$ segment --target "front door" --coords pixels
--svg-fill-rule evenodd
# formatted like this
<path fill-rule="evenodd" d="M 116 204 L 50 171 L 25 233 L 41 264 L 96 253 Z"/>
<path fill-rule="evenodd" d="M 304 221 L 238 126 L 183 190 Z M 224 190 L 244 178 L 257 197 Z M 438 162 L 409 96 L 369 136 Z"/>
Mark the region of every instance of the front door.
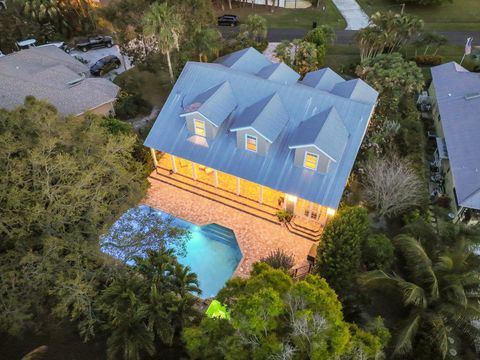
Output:
<path fill-rule="evenodd" d="M 286 211 L 287 211 L 293 214 L 295 213 L 295 208 L 297 199 L 295 196 L 287 195 L 286 196 L 286 202 L 285 207 Z"/>

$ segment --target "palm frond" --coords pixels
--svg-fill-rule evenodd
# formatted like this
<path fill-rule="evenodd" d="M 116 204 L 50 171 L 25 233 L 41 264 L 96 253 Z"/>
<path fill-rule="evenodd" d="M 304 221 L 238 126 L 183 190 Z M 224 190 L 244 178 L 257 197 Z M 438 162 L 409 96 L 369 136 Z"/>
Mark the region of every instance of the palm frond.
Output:
<path fill-rule="evenodd" d="M 402 329 L 397 336 L 394 351 L 394 355 L 399 356 L 405 355 L 411 353 L 412 349 L 412 343 L 415 336 L 418 330 L 421 319 L 421 316 L 418 314 L 412 314 L 407 320 L 406 325 Z"/>

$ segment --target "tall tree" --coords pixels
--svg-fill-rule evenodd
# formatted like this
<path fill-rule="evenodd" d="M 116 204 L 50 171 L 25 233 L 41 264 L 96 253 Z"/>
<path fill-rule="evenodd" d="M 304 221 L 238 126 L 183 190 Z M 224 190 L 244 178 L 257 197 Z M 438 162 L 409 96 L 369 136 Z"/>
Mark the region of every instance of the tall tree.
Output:
<path fill-rule="evenodd" d="M 411 165 L 407 160 L 402 160 L 394 155 L 387 158 L 383 158 L 369 159 L 364 168 L 364 173 L 362 182 L 364 195 L 368 203 L 376 209 L 378 215 L 382 218 L 400 215 L 409 209 L 421 205 L 425 198 L 424 187 L 423 183 Z"/>
<path fill-rule="evenodd" d="M 257 42 L 261 41 L 265 39 L 267 35 L 267 22 L 265 18 L 257 14 L 253 14 L 248 16 L 245 22 L 241 24 L 239 32 L 243 37 L 248 38 L 252 40 Z"/>
<path fill-rule="evenodd" d="M 221 35 L 218 30 L 211 28 L 207 28 L 197 27 L 194 34 L 193 44 L 199 57 L 200 62 L 204 61 L 208 61 L 208 59 L 218 55 L 222 45 L 221 40 Z"/>
<path fill-rule="evenodd" d="M 148 36 L 152 36 L 156 38 L 160 51 L 166 56 L 171 82 L 175 83 L 175 77 L 173 71 L 171 59 L 171 53 L 174 49 L 179 50 L 180 43 L 184 28 L 183 20 L 174 7 L 170 6 L 166 3 L 153 3 L 143 17 L 142 21 L 144 33 Z"/>
<path fill-rule="evenodd" d="M 362 276 L 361 281 L 364 285 L 383 289 L 391 287 L 397 290 L 401 297 L 407 314 L 404 323 L 397 333 L 395 338 L 394 355 L 402 356 L 413 353 L 421 353 L 426 350 L 415 348 L 420 344 L 416 340 L 419 336 L 426 337 L 429 342 L 427 346 L 433 349 L 442 359 L 459 356 L 466 346 L 474 349 L 474 343 L 480 335 L 480 330 L 475 325 L 474 321 L 480 317 L 480 277 L 478 256 L 472 252 L 471 244 L 467 241 L 460 241 L 452 247 L 439 254 L 429 254 L 418 240 L 408 235 L 399 235 L 394 241 L 397 249 L 405 263 L 401 276 L 397 274 L 388 274 L 380 270 L 369 272 Z"/>
<path fill-rule="evenodd" d="M 359 207 L 347 207 L 338 211 L 334 218 L 329 221 L 323 230 L 317 252 L 314 272 L 324 277 L 333 289 L 343 296 L 347 293 L 360 266 L 361 254 L 361 248 L 367 237 L 369 232 L 369 222 L 366 209 Z"/>

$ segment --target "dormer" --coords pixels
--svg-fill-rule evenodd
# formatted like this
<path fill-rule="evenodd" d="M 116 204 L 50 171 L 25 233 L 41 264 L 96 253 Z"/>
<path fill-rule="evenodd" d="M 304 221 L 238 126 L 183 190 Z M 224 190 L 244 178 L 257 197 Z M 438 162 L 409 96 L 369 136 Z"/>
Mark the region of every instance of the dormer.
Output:
<path fill-rule="evenodd" d="M 180 116 L 185 118 L 186 125 L 188 130 L 192 135 L 196 135 L 208 138 L 213 138 L 217 135 L 218 129 L 234 110 L 236 106 L 236 102 L 229 82 L 226 81 L 209 89 L 197 96 L 184 107 L 184 111 Z"/>
<path fill-rule="evenodd" d="M 317 89 L 326 91 L 330 92 L 334 87 L 337 84 L 345 82 L 345 80 L 339 75 L 329 68 L 323 68 L 318 70 L 307 73 L 301 82 L 303 84 Z"/>
<path fill-rule="evenodd" d="M 335 108 L 331 108 L 323 112 L 317 114 L 300 123 L 289 142 L 289 148 L 295 150 L 294 161 L 295 165 L 309 170 L 313 172 L 327 173 L 333 163 L 338 163 L 341 159 L 349 137 L 349 133 Z"/>
<path fill-rule="evenodd" d="M 271 145 L 278 137 L 288 122 L 288 115 L 278 94 L 275 93 L 246 108 L 238 117 L 229 131 L 236 132 L 237 138 L 237 148 L 256 153 L 262 155 L 266 155 Z"/>
<path fill-rule="evenodd" d="M 376 102 L 379 93 L 361 79 L 353 79 L 344 82 L 338 83 L 334 86 L 331 92 L 336 95 L 363 103 L 372 104 Z"/>
<path fill-rule="evenodd" d="M 259 71 L 256 75 L 265 79 L 287 85 L 293 84 L 297 82 L 300 77 L 300 75 L 291 68 L 283 63 L 281 61 L 280 63 L 276 63 L 266 66 Z"/>

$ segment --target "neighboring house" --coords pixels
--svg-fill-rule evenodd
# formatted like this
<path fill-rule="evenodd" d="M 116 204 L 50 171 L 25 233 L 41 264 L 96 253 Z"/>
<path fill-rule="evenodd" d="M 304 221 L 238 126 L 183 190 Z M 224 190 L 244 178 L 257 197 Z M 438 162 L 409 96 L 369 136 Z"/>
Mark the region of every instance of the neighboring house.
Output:
<path fill-rule="evenodd" d="M 48 46 L 36 47 L 9 54 L 0 58 L 0 108 L 12 109 L 23 104 L 26 96 L 33 96 L 38 99 L 45 100 L 54 105 L 61 114 L 79 116 L 88 111 L 103 115 L 113 114 L 113 107 L 119 88 L 107 79 L 87 77 L 89 73 L 89 68 L 76 59 L 55 46 Z"/>
<path fill-rule="evenodd" d="M 308 8 L 312 6 L 312 2 L 307 0 L 276 0 L 275 2 L 275 6 L 277 7 L 292 8 Z M 272 4 L 272 0 L 254 0 L 254 3 L 260 5 L 271 6 Z"/>
<path fill-rule="evenodd" d="M 145 142 L 152 149 L 157 167 L 182 174 L 191 179 L 206 182 L 217 188 L 239 195 L 238 199 L 249 198 L 272 207 L 282 207 L 296 215 L 322 224 L 335 213 L 377 100 L 377 92 L 361 80 L 345 80 L 328 68 L 309 73 L 299 82 L 300 75 L 283 63 L 272 63 L 252 47 L 221 57 L 214 63 L 188 62 L 184 68 Z M 153 149 L 161 152 L 160 158 Z"/>
<path fill-rule="evenodd" d="M 475 223 L 480 219 L 480 74 L 470 72 L 455 62 L 452 62 L 431 68 L 432 76 L 432 84 L 429 90 L 433 105 L 432 109 L 437 135 L 437 148 L 434 162 L 444 174 L 446 194 L 450 197 L 456 221 Z"/>

